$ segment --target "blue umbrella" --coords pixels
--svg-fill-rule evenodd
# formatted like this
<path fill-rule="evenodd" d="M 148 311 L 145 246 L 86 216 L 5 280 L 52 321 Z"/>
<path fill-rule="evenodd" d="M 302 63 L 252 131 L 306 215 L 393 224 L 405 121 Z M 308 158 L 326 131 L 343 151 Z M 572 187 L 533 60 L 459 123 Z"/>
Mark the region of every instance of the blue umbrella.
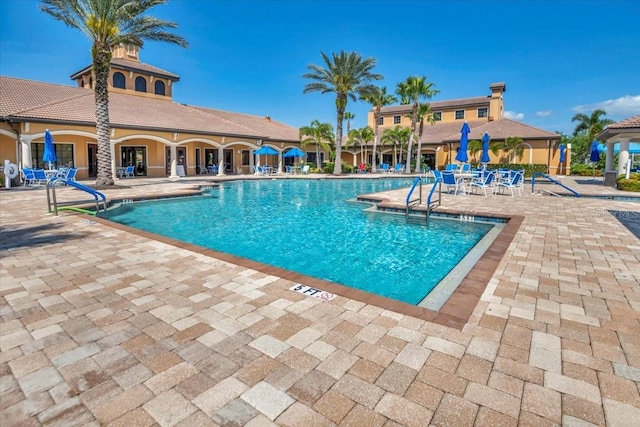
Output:
<path fill-rule="evenodd" d="M 255 151 L 254 152 L 255 155 L 263 155 L 261 154 L 270 155 L 276 155 L 279 153 L 276 150 L 268 146 L 263 146 Z"/>
<path fill-rule="evenodd" d="M 49 166 L 49 169 L 51 169 L 51 163 L 57 162 L 57 158 L 55 153 L 54 144 L 53 138 L 48 129 L 47 129 L 45 133 L 44 140 L 44 148 L 43 159 L 42 157 L 43 162 L 48 162 Z"/>
<path fill-rule="evenodd" d="M 294 147 L 288 151 L 282 156 L 285 157 L 302 157 L 306 156 L 306 153 L 296 147 Z"/>
<path fill-rule="evenodd" d="M 489 144 L 490 140 L 489 133 L 485 132 L 482 139 L 482 153 L 480 162 L 484 164 L 488 163 L 490 162 L 489 151 Z"/>
<path fill-rule="evenodd" d="M 590 156 L 590 161 L 593 162 L 598 162 L 600 161 L 598 140 L 594 140 L 592 144 L 592 146 Z"/>
<path fill-rule="evenodd" d="M 462 163 L 468 162 L 467 150 L 468 144 L 468 135 L 470 132 L 469 124 L 465 121 L 461 129 L 460 147 L 456 156 L 454 159 Z"/>

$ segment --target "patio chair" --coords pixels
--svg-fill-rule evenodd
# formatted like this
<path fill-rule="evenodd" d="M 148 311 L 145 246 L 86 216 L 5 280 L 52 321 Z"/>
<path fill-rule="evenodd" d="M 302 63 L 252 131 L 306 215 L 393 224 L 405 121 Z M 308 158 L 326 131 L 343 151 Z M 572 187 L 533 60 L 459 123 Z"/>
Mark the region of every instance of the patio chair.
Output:
<path fill-rule="evenodd" d="M 482 188 L 484 193 L 485 197 L 490 193 L 493 194 L 494 190 L 493 182 L 495 177 L 495 172 L 491 171 L 484 174 L 481 180 L 474 181 L 470 184 L 473 189 L 474 193 L 476 192 L 478 188 Z"/>
<path fill-rule="evenodd" d="M 395 163 L 397 164 L 393 167 L 395 168 L 389 171 L 391 172 L 396 173 L 403 173 L 404 169 L 404 164 L 400 163 Z"/>
<path fill-rule="evenodd" d="M 464 194 L 466 189 L 465 188 L 464 181 L 455 176 L 454 171 L 441 171 L 442 180 L 442 184 L 447 186 L 447 193 L 453 188 L 454 192 L 454 195 L 457 195 L 459 190 Z"/>
<path fill-rule="evenodd" d="M 361 163 L 358 168 L 357 172 L 360 173 L 366 173 L 366 165 L 365 163 Z"/>
<path fill-rule="evenodd" d="M 308 165 L 304 165 L 302 168 L 301 173 L 304 174 L 308 175 L 309 174 L 310 166 Z"/>
<path fill-rule="evenodd" d="M 285 165 L 285 174 L 290 175 L 292 175 L 294 173 L 292 167 L 289 165 Z"/>
<path fill-rule="evenodd" d="M 520 183 L 523 179 L 523 173 L 517 172 L 508 179 L 499 183 L 498 187 L 503 193 L 507 187 L 510 189 L 512 197 L 516 196 L 515 195 L 514 190 L 518 192 L 518 195 L 521 195 L 521 187 Z"/>
<path fill-rule="evenodd" d="M 457 171 L 458 169 L 458 165 L 456 164 L 447 164 L 445 168 L 445 171 Z"/>
<path fill-rule="evenodd" d="M 33 184 L 36 185 L 45 184 L 48 182 L 48 178 L 46 174 L 44 169 L 34 169 L 32 170 L 34 175 Z"/>
<path fill-rule="evenodd" d="M 389 173 L 389 164 L 385 163 L 381 163 L 379 167 L 379 172 L 382 173 Z"/>
<path fill-rule="evenodd" d="M 75 179 L 78 169 L 79 168 L 70 168 L 67 172 L 64 178 L 68 181 L 76 181 L 76 177 Z"/>

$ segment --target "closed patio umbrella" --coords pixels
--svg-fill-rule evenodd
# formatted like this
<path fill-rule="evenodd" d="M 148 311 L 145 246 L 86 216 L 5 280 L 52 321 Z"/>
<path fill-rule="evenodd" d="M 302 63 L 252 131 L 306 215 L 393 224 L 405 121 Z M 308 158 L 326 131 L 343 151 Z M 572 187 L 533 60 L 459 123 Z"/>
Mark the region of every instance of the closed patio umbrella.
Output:
<path fill-rule="evenodd" d="M 560 154 L 559 158 L 560 168 L 560 174 L 564 173 L 563 172 L 563 165 L 566 160 L 566 152 L 564 144 L 560 144 L 559 146 Z"/>
<path fill-rule="evenodd" d="M 591 149 L 590 158 L 591 163 L 592 161 L 593 167 L 593 175 L 592 177 L 594 181 L 595 179 L 595 167 L 596 163 L 600 161 L 599 149 L 599 145 L 597 140 L 593 140 Z"/>
<path fill-rule="evenodd" d="M 47 162 L 51 171 L 52 166 L 52 162 L 53 163 L 57 161 L 57 159 L 55 151 L 53 138 L 51 134 L 47 128 L 45 133 L 44 140 L 44 148 L 43 159 L 42 157 L 43 162 Z"/>
<path fill-rule="evenodd" d="M 455 158 L 458 162 L 464 163 L 468 162 L 468 157 L 467 153 L 468 145 L 468 135 L 470 132 L 469 124 L 465 121 L 461 129 L 460 147 L 457 154 Z"/>
<path fill-rule="evenodd" d="M 489 151 L 489 146 L 490 138 L 489 133 L 485 132 L 482 139 L 482 153 L 480 161 L 486 168 L 486 164 L 490 162 Z"/>

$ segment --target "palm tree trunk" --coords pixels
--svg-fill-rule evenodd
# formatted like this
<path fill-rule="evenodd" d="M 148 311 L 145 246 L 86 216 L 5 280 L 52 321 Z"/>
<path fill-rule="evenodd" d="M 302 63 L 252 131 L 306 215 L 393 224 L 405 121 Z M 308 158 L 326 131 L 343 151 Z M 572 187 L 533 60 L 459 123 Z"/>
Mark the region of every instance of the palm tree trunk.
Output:
<path fill-rule="evenodd" d="M 316 142 L 316 158 L 317 168 L 320 169 L 321 169 L 321 165 L 319 153 L 319 143 Z"/>
<path fill-rule="evenodd" d="M 334 170 L 333 175 L 341 175 L 342 173 L 341 163 L 342 159 L 342 130 L 343 124 L 344 111 L 346 107 L 346 98 L 342 107 L 343 108 L 338 107 L 337 114 L 336 139 L 335 137 L 335 153 Z"/>
<path fill-rule="evenodd" d="M 110 49 L 95 44 L 92 49 L 93 69 L 95 76 L 96 129 L 97 139 L 97 173 L 96 186 L 108 186 L 114 184 L 111 155 L 110 132 L 108 101 L 108 80 L 110 65 L 111 53 Z"/>
<path fill-rule="evenodd" d="M 373 155 L 372 168 L 372 172 L 375 173 L 377 172 L 377 166 L 376 157 L 377 149 L 378 133 L 379 127 L 377 119 L 375 121 L 374 139 L 373 142 Z"/>
<path fill-rule="evenodd" d="M 418 139 L 416 162 L 415 174 L 416 173 L 421 173 L 421 165 L 422 161 L 421 150 L 421 139 Z"/>

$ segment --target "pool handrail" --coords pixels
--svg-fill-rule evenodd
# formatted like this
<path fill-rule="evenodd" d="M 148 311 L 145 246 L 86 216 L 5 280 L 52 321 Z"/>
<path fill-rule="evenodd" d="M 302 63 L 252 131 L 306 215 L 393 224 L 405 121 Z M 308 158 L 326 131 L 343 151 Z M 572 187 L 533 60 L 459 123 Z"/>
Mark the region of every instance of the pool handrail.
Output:
<path fill-rule="evenodd" d="M 579 197 L 580 197 L 580 194 L 576 191 L 569 187 L 563 184 L 549 175 L 542 172 L 535 172 L 532 176 L 532 183 L 531 192 L 533 195 L 534 191 L 536 175 L 537 176 L 547 179 L 553 183 L 558 185 L 562 187 L 571 192 L 574 196 Z"/>
<path fill-rule="evenodd" d="M 47 190 L 48 213 L 54 212 L 57 217 L 58 213 L 58 206 L 62 205 L 66 206 L 82 204 L 86 204 L 88 201 L 80 201 L 66 202 L 63 204 L 58 203 L 56 195 L 55 189 L 58 184 L 68 185 L 92 195 L 96 206 L 96 214 L 100 212 L 100 204 L 102 204 L 102 209 L 106 216 L 107 208 L 107 200 L 104 194 L 88 186 L 81 184 L 74 180 L 70 180 L 60 177 L 54 177 L 48 181 L 46 186 Z M 50 188 L 51 190 L 51 196 L 50 193 Z"/>
<path fill-rule="evenodd" d="M 421 203 L 422 195 L 422 184 L 421 186 L 422 178 L 417 176 L 414 181 L 406 198 L 405 205 L 406 203 L 406 211 L 405 215 L 408 216 L 409 214 L 410 207 Z M 410 199 L 415 189 L 418 184 L 420 184 L 419 189 L 419 193 L 418 198 Z"/>

